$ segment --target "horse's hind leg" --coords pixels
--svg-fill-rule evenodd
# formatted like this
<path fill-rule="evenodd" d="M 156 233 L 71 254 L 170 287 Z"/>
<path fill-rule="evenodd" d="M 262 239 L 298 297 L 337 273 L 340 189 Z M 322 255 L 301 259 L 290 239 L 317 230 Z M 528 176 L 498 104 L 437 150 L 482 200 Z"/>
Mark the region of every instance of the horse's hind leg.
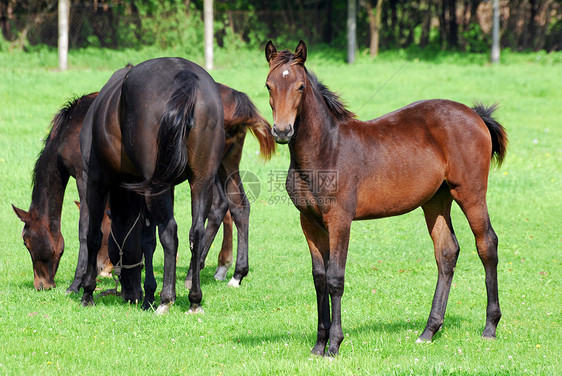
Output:
<path fill-rule="evenodd" d="M 142 249 L 145 259 L 145 276 L 144 287 L 145 295 L 142 308 L 146 310 L 150 308 L 154 305 L 155 299 L 154 295 L 157 287 L 157 284 L 154 276 L 153 257 L 156 245 L 156 227 L 153 220 L 147 212 L 142 225 L 142 234 L 141 241 Z"/>
<path fill-rule="evenodd" d="M 434 244 L 434 248 L 435 256 L 438 268 L 438 279 L 433 299 L 431 311 L 425 328 L 423 332 L 417 340 L 418 343 L 431 341 L 436 332 L 440 329 L 444 321 L 444 317 L 454 271 L 459 253 L 459 246 L 453 230 L 450 214 L 452 198 L 448 188 L 444 185 L 429 201 L 422 206 L 424 213 L 428 229 Z"/>
<path fill-rule="evenodd" d="M 201 179 L 197 181 L 190 182 L 191 192 L 192 225 L 189 233 L 190 247 L 192 255 L 190 265 L 192 272 L 192 285 L 188 296 L 190 301 L 190 307 L 189 312 L 192 313 L 202 312 L 201 306 L 202 294 L 200 283 L 200 263 L 202 251 L 205 245 L 205 221 L 209 213 L 212 202 L 212 196 L 214 177 L 205 180 Z"/>
<path fill-rule="evenodd" d="M 231 171 L 226 182 L 226 186 L 225 190 L 228 198 L 229 205 L 229 209 L 237 229 L 237 255 L 235 269 L 233 276 L 227 285 L 233 287 L 238 287 L 243 279 L 249 272 L 248 246 L 249 226 L 250 204 L 243 187 L 241 178 L 238 171 L 238 166 L 236 165 L 229 170 L 227 168 L 227 173 Z"/>
<path fill-rule="evenodd" d="M 227 211 L 224 217 L 223 222 L 223 239 L 221 249 L 219 253 L 218 258 L 217 268 L 214 275 L 215 279 L 222 281 L 226 279 L 226 275 L 233 262 L 233 220 L 230 211 Z"/>
<path fill-rule="evenodd" d="M 227 200 L 220 183 L 218 177 L 216 177 L 213 187 L 213 199 L 207 220 L 207 225 L 205 229 L 205 238 L 204 246 L 200 258 L 200 268 L 203 269 L 207 255 L 219 229 L 226 212 L 228 211 L 228 205 Z M 184 284 L 186 289 L 190 289 L 192 285 L 192 278 L 193 272 L 190 265 Z"/>
<path fill-rule="evenodd" d="M 176 295 L 175 287 L 176 281 L 176 258 L 178 245 L 177 228 L 177 224 L 173 216 L 173 199 L 171 191 L 169 190 L 161 194 L 155 195 L 147 195 L 145 198 L 148 210 L 158 229 L 159 239 L 164 251 L 164 266 L 163 281 L 160 305 L 155 313 L 160 314 L 166 314 L 171 304 L 175 301 Z"/>
<path fill-rule="evenodd" d="M 491 225 L 484 192 L 481 198 L 473 192 L 482 192 L 481 188 L 470 191 L 458 188 L 451 191 L 454 198 L 459 204 L 468 220 L 472 231 L 475 237 L 477 250 L 485 270 L 485 281 L 487 293 L 487 305 L 486 324 L 482 336 L 485 338 L 495 338 L 497 325 L 501 317 L 501 312 L 499 304 L 497 274 L 498 255 L 497 251 L 498 243 L 498 239 Z"/>

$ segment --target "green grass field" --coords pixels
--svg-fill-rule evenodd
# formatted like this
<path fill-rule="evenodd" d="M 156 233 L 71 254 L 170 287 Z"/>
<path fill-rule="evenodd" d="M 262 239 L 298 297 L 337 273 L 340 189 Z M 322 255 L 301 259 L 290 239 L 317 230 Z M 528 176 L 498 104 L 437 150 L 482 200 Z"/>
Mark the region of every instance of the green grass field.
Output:
<path fill-rule="evenodd" d="M 66 248 L 56 279 L 57 289 L 41 292 L 34 291 L 31 261 L 21 239 L 22 224 L 12 211 L 10 203 L 27 210 L 31 197 L 31 173 L 51 119 L 68 98 L 100 89 L 115 69 L 161 55 L 182 56 L 181 51 L 126 51 L 88 50 L 71 52 L 69 72 L 56 72 L 56 51 L 38 50 L 32 53 L 0 54 L 0 374 L 199 374 L 203 375 L 424 374 L 548 375 L 561 374 L 562 336 L 562 219 L 562 54 L 507 54 L 502 65 L 489 66 L 484 55 L 413 56 L 407 53 L 385 53 L 376 61 L 362 55 L 352 67 L 341 63 L 330 50 L 310 50 L 307 65 L 363 119 L 373 118 L 420 99 L 447 98 L 471 105 L 474 101 L 500 102 L 497 119 L 507 128 L 510 140 L 506 161 L 500 169 L 490 171 L 488 201 L 492 223 L 499 237 L 499 285 L 502 313 L 496 341 L 484 341 L 480 336 L 485 320 L 485 298 L 484 274 L 468 224 L 456 205 L 453 209 L 453 221 L 461 249 L 443 328 L 429 345 L 413 343 L 426 324 L 437 275 L 432 246 L 420 209 L 400 217 L 353 223 L 348 260 L 342 318 L 345 337 L 339 358 L 331 360 L 309 356 L 316 337 L 316 304 L 308 249 L 299 225 L 298 214 L 283 189 L 289 161 L 288 148 L 281 146 L 270 163 L 259 162 L 256 141 L 248 136 L 241 169 L 253 172 L 261 181 L 261 193 L 252 206 L 250 221 L 250 273 L 237 290 L 213 279 L 221 236 L 217 237 L 202 275 L 204 315 L 186 315 L 189 304 L 183 282 L 188 265 L 189 191 L 185 183 L 176 189 L 176 216 L 180 231 L 180 254 L 176 303 L 167 316 L 157 316 L 114 297 L 96 298 L 96 307 L 80 307 L 80 296 L 64 295 L 74 274 L 78 245 L 78 211 L 72 201 L 78 198 L 73 179 L 68 186 L 63 212 L 63 232 Z M 218 50 L 214 79 L 247 93 L 267 118 L 272 119 L 264 84 L 268 69 L 261 50 L 227 54 Z M 160 291 L 163 265 L 162 250 L 157 248 L 155 267 Z M 102 280 L 101 288 L 111 288 L 111 280 Z M 201 56 L 190 57 L 201 64 Z"/>

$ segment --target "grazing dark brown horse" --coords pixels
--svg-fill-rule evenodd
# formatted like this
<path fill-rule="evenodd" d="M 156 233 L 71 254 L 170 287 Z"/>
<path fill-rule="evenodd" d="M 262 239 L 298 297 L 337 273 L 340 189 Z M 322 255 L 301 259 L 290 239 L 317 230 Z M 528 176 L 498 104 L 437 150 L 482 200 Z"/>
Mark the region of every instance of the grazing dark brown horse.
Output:
<path fill-rule="evenodd" d="M 98 93 L 93 93 L 68 102 L 57 114 L 53 119 L 51 130 L 45 141 L 45 145 L 36 162 L 33 173 L 33 182 L 32 199 L 28 212 L 13 206 L 15 213 L 24 223 L 22 237 L 31 257 L 34 271 L 34 285 L 37 290 L 48 289 L 55 287 L 54 278 L 62 255 L 64 251 L 64 242 L 60 224 L 64 193 L 70 176 L 75 177 L 77 186 L 81 190 L 82 167 L 79 144 L 79 134 L 85 114 Z M 101 248 L 98 256 L 97 267 L 99 273 L 107 267 L 108 259 L 107 246 Z"/>
<path fill-rule="evenodd" d="M 79 192 L 81 191 L 82 167 L 79 140 L 79 135 L 85 115 L 98 92 L 70 100 L 65 104 L 53 119 L 51 130 L 35 166 L 32 200 L 29 212 L 13 207 L 17 215 L 24 223 L 23 237 L 32 259 L 34 274 L 34 284 L 38 290 L 54 287 L 56 270 L 63 252 L 64 241 L 60 229 L 60 221 L 64 194 L 69 177 L 75 177 Z M 217 82 L 223 102 L 227 146 L 221 163 L 226 171 L 238 170 L 247 128 L 255 135 L 259 142 L 261 156 L 265 159 L 269 159 L 274 151 L 275 147 L 269 124 L 259 113 L 248 97 L 244 94 Z M 228 210 L 223 221 L 223 242 L 218 257 L 218 263 L 215 278 L 223 281 L 233 260 L 232 237 L 233 222 L 231 214 Z M 103 238 L 97 261 L 99 274 L 107 277 L 112 269 L 107 247 L 110 231 L 110 219 L 106 214 L 102 226 Z M 86 252 L 82 246 L 79 258 L 84 266 L 77 269 L 74 281 L 68 291 L 77 292 L 81 285 L 86 263 Z M 233 277 L 232 284 L 240 283 L 241 278 L 239 274 Z M 231 172 L 230 187 L 233 180 L 239 179 L 239 175 Z M 207 244 L 204 253 L 208 252 L 212 240 L 207 239 Z M 240 182 L 233 187 L 241 186 Z M 244 269 L 240 261 L 240 269 Z"/>
<path fill-rule="evenodd" d="M 234 274 L 228 285 L 236 287 L 247 274 L 249 269 L 248 262 L 248 231 L 250 204 L 245 194 L 239 172 L 239 166 L 242 155 L 242 150 L 247 130 L 255 134 L 260 146 L 260 153 L 263 159 L 269 159 L 276 148 L 270 129 L 270 125 L 261 115 L 246 94 L 232 89 L 225 85 L 217 84 L 220 92 L 224 110 L 224 122 L 226 142 L 225 148 L 214 187 L 213 203 L 208 218 L 205 236 L 205 244 L 201 258 L 201 268 L 203 268 L 206 257 L 221 222 L 224 222 L 224 234 L 222 247 L 219 255 L 218 264 L 215 274 L 215 279 L 224 280 L 227 272 L 232 263 L 232 224 L 233 218 L 237 228 L 238 240 L 236 267 Z M 154 300 L 154 295 L 156 284 L 153 274 L 152 255 L 155 243 L 154 230 L 136 228 L 144 232 L 140 235 L 141 241 L 141 246 L 131 247 L 126 251 L 131 255 L 135 255 L 138 261 L 143 252 L 146 260 L 145 283 L 145 297 L 142 308 L 149 308 Z M 134 296 L 140 285 L 139 274 L 123 270 L 121 285 L 124 296 Z M 192 270 L 190 266 L 185 284 L 186 288 L 190 288 L 192 281 Z M 225 201 L 222 193 L 222 186 L 228 195 L 228 201 Z M 114 249 L 110 248 L 110 256 Z"/>
<path fill-rule="evenodd" d="M 289 143 L 290 163 L 287 180 L 287 192 L 300 213 L 301 225 L 311 252 L 313 277 L 317 295 L 318 315 L 317 341 L 312 354 L 332 356 L 338 354 L 343 335 L 341 324 L 341 300 L 344 289 L 344 276 L 352 221 L 385 217 L 403 214 L 421 206 L 433 241 L 438 270 L 438 279 L 428 323 L 417 342 L 430 341 L 443 324 L 446 305 L 459 249 L 450 218 L 451 202 L 456 200 L 467 218 L 476 240 L 476 246 L 485 270 L 488 304 L 483 337 L 494 338 L 501 315 L 498 296 L 497 273 L 497 238 L 491 226 L 486 203 L 487 180 L 492 157 L 501 163 L 506 153 L 507 136 L 502 126 L 491 117 L 495 107 L 476 106 L 474 110 L 460 103 L 444 100 L 430 100 L 420 101 L 368 122 L 359 121 L 340 101 L 305 68 L 307 53 L 306 45 L 301 40 L 294 53 L 284 51 L 278 52 L 270 40 L 264 50 L 270 67 L 266 83 L 273 112 L 273 133 L 278 143 Z"/>
<path fill-rule="evenodd" d="M 200 310 L 202 295 L 200 287 L 200 256 L 204 246 L 205 224 L 212 202 L 213 188 L 224 149 L 224 124 L 222 103 L 216 83 L 205 70 L 190 61 L 180 58 L 157 58 L 116 72 L 102 89 L 86 114 L 80 136 L 80 145 L 84 166 L 83 174 L 85 195 L 81 199 L 80 222 L 80 236 L 86 238 L 88 250 L 88 264 L 83 283 L 82 305 L 93 305 L 93 292 L 96 286 L 94 265 L 102 238 L 100 229 L 107 197 L 115 197 L 115 193 L 123 188 L 143 195 L 147 211 L 158 230 L 159 238 L 164 250 L 164 274 L 160 305 L 156 313 L 165 313 L 175 300 L 176 258 L 178 244 L 176 223 L 173 213 L 172 187 L 184 181 L 190 181 L 192 225 L 189 233 L 193 278 L 189 296 L 191 313 Z M 127 218 L 122 212 L 116 213 L 110 201 L 112 215 Z M 139 217 L 143 212 L 127 214 L 129 218 Z"/>

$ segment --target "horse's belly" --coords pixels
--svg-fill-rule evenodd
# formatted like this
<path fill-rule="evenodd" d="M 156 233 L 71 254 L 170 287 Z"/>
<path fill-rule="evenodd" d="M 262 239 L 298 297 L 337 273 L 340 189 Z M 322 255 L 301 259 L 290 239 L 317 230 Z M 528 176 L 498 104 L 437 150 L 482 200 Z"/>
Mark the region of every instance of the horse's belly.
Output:
<path fill-rule="evenodd" d="M 354 219 L 370 219 L 394 216 L 406 213 L 413 210 L 427 202 L 437 191 L 443 183 L 444 179 L 444 173 L 438 169 L 431 171 L 413 171 L 409 174 L 403 174 L 398 178 L 391 179 L 383 176 L 375 177 L 368 180 L 361 185 L 358 190 L 358 195 L 357 206 Z"/>

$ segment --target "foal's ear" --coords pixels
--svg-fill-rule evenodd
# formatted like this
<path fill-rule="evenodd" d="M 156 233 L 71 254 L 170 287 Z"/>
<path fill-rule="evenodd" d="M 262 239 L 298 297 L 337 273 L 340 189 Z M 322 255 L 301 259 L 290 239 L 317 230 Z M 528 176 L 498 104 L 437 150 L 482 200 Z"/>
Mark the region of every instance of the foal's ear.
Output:
<path fill-rule="evenodd" d="M 269 40 L 266 45 L 265 48 L 265 55 L 268 62 L 269 63 L 271 63 L 271 60 L 274 59 L 277 54 L 277 52 L 276 48 L 273 44 L 271 40 Z"/>
<path fill-rule="evenodd" d="M 74 202 L 78 208 L 79 210 L 80 208 L 80 202 L 75 200 Z"/>
<path fill-rule="evenodd" d="M 295 62 L 304 65 L 305 62 L 307 57 L 307 47 L 304 41 L 300 40 L 300 41 L 295 50 L 294 57 Z"/>
<path fill-rule="evenodd" d="M 12 207 L 15 213 L 21 221 L 25 223 L 29 222 L 31 218 L 30 213 L 27 212 L 22 209 L 15 207 L 12 203 Z"/>

